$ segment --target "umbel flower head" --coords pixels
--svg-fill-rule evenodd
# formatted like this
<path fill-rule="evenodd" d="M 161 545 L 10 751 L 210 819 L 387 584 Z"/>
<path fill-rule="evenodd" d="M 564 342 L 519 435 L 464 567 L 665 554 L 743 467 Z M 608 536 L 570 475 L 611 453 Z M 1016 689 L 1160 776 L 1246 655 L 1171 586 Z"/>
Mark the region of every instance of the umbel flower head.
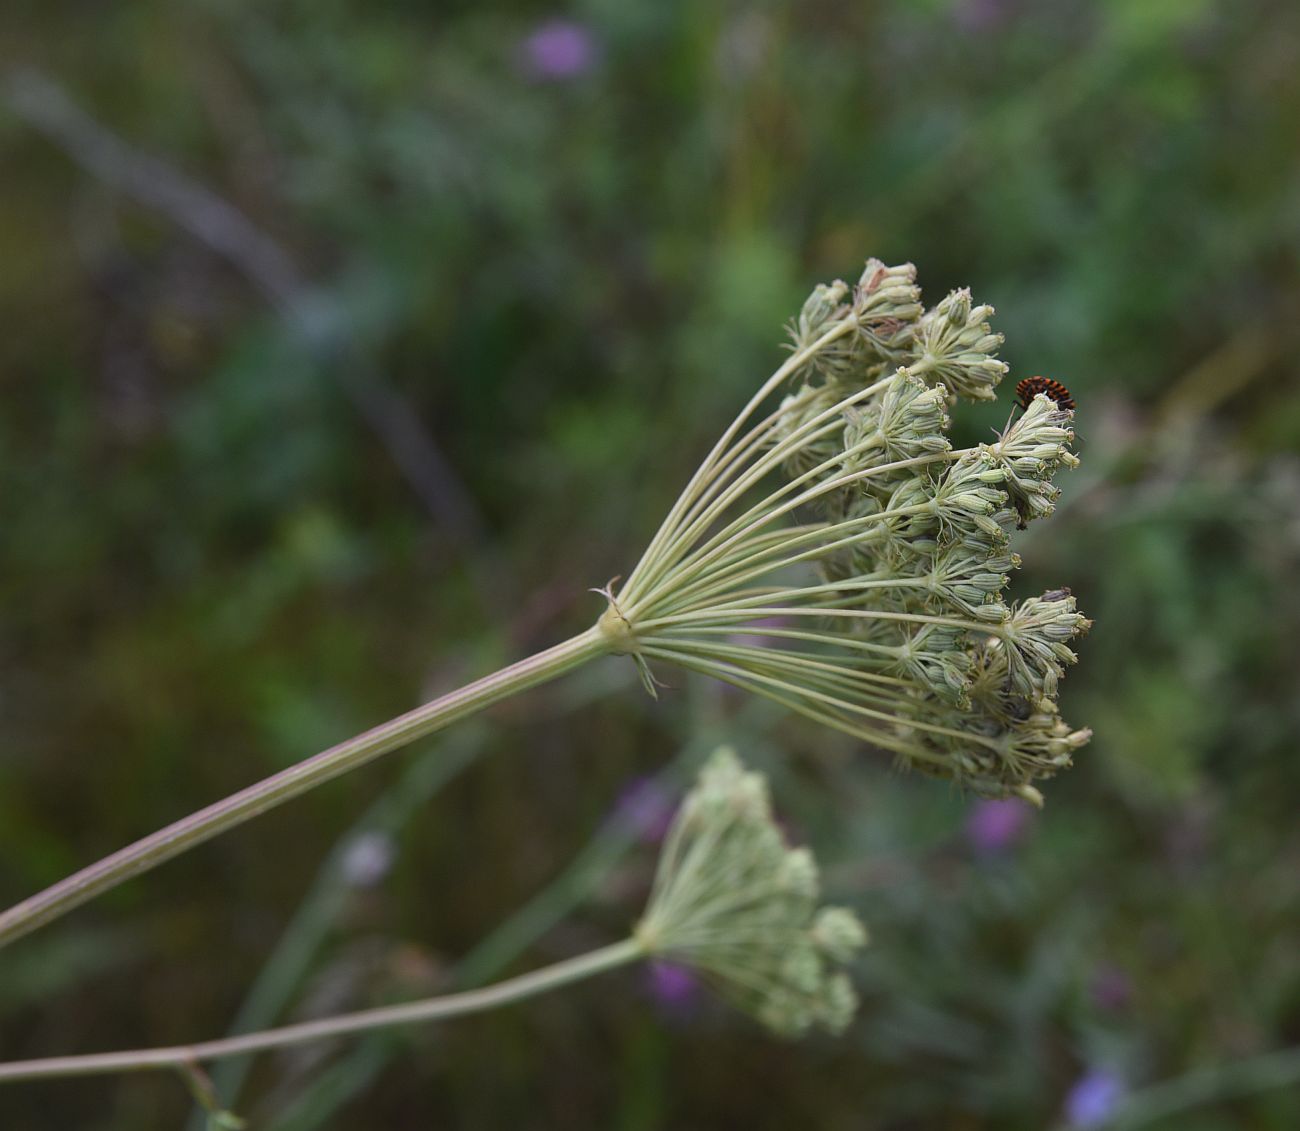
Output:
<path fill-rule="evenodd" d="M 1040 393 L 994 442 L 957 450 L 947 435 L 956 400 L 991 400 L 1007 366 L 995 357 L 1003 338 L 990 328 L 991 307 L 974 304 L 967 290 L 954 291 L 928 311 L 922 305 L 913 267 L 870 260 L 855 287 L 841 281 L 817 286 L 790 327 L 794 353 L 754 396 L 697 470 L 621 591 L 605 590 L 610 603 L 601 623 L 615 649 L 635 656 L 648 689 L 656 686 L 650 665 L 660 660 L 710 674 L 896 754 L 899 762 L 990 796 L 1016 795 L 1042 802 L 1034 783 L 1066 766 L 1091 733 L 1062 723 L 1055 703 L 1060 677 L 1075 658 L 1070 642 L 1089 627 L 1066 588 L 1017 602 L 1006 594 L 1009 578 L 1021 562 L 1010 545 L 1015 530 L 1052 514 L 1058 495 L 1056 472 L 1074 467 L 1072 413 Z"/>
<path fill-rule="evenodd" d="M 780 1035 L 799 1036 L 817 1025 L 837 1034 L 847 1026 L 855 1011 L 858 999 L 842 969 L 866 943 L 866 932 L 851 910 L 818 906 L 819 888 L 816 864 L 808 849 L 788 847 L 773 818 L 766 778 L 745 770 L 732 750 L 721 748 L 711 756 L 679 810 L 665 842 L 649 904 L 634 934 L 647 954 L 691 966 L 734 1004 Z"/>

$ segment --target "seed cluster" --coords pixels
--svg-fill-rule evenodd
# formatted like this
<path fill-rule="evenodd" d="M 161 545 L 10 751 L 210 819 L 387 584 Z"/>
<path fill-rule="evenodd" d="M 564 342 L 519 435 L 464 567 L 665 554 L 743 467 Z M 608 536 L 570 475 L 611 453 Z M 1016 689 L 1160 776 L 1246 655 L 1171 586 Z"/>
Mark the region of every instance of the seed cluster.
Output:
<path fill-rule="evenodd" d="M 957 451 L 948 437 L 949 412 L 958 400 L 991 400 L 1008 367 L 995 356 L 1003 340 L 989 325 L 992 309 L 958 289 L 927 311 L 910 264 L 890 266 L 871 259 L 854 288 L 841 281 L 817 286 L 790 327 L 794 355 L 757 393 L 699 469 L 617 599 L 619 616 L 640 664 L 664 660 L 712 674 L 895 753 L 901 763 L 955 781 L 981 794 L 1042 800 L 1032 783 L 1065 767 L 1090 734 L 1062 723 L 1055 705 L 1059 679 L 1075 657 L 1069 643 L 1089 626 L 1065 588 L 1017 602 L 1006 595 L 1010 575 L 1021 563 L 1010 545 L 1014 531 L 1053 512 L 1059 493 L 1052 480 L 1060 469 L 1075 467 L 1071 408 L 1041 389 L 996 441 Z"/>
<path fill-rule="evenodd" d="M 779 1034 L 798 1037 L 816 1025 L 835 1033 L 844 1030 L 856 1010 L 857 997 L 842 969 L 867 942 L 866 931 L 851 911 L 837 907 L 818 907 L 819 885 L 816 863 L 808 849 L 788 847 L 774 819 L 766 778 L 746 770 L 729 748 L 714 752 L 679 810 L 667 836 L 646 914 L 636 928 L 636 936 L 649 955 L 673 959 L 695 969 L 731 1002 Z"/>

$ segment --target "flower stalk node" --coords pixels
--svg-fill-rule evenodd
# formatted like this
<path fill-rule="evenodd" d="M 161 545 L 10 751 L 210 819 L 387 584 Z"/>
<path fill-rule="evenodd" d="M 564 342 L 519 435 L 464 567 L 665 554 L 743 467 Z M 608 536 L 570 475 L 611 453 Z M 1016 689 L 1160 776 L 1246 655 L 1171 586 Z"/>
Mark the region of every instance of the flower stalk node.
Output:
<path fill-rule="evenodd" d="M 600 593 L 607 598 L 607 606 L 597 622 L 597 627 L 609 644 L 609 650 L 616 655 L 636 654 L 638 650 L 636 637 L 631 623 L 621 610 L 617 602 L 608 589 L 592 590 Z"/>
<path fill-rule="evenodd" d="M 606 641 L 610 652 L 616 655 L 630 655 L 634 660 L 642 686 L 652 698 L 658 699 L 658 687 L 666 686 L 652 672 L 642 652 L 632 623 L 622 610 L 614 595 L 613 588 L 618 578 L 614 578 L 604 587 L 591 590 L 607 598 L 607 607 L 597 622 L 596 629 Z"/>

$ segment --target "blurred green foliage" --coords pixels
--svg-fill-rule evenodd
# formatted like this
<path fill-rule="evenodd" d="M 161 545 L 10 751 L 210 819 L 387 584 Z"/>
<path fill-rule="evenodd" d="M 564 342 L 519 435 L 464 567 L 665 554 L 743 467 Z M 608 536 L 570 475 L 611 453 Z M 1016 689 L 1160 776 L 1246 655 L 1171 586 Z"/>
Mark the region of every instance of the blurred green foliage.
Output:
<path fill-rule="evenodd" d="M 7 28 L 4 67 L 39 65 L 108 131 L 216 191 L 287 251 L 316 324 L 274 310 L 241 270 L 44 139 L 23 115 L 0 107 L 0 530 L 0 901 L 8 903 L 173 818 L 595 618 L 591 587 L 628 568 L 706 446 L 778 358 L 779 329 L 815 281 L 852 273 L 867 254 L 916 261 L 929 300 L 962 283 L 996 307 L 1014 377 L 1047 372 L 1075 391 L 1083 460 L 1057 516 L 1024 538 L 1023 593 L 1068 583 L 1097 623 L 1064 693 L 1066 716 L 1098 737 L 1013 844 L 993 853 L 964 831 L 971 804 L 931 782 L 892 776 L 886 759 L 693 680 L 650 703 L 615 661 L 494 711 L 479 756 L 401 829 L 392 873 L 353 897 L 321 937 L 292 1009 L 346 1008 L 446 984 L 457 960 L 579 855 L 628 781 L 665 764 L 694 737 L 724 735 L 772 773 L 793 827 L 829 862 L 828 885 L 872 925 L 862 1018 L 846 1039 L 786 1047 L 713 1006 L 665 1018 L 632 975 L 442 1029 L 257 1065 L 240 1109 L 267 1127 L 788 1127 L 1035 1131 L 1063 1118 L 1070 1088 L 1089 1068 L 1115 1071 L 1133 1088 L 1300 1042 L 1300 694 L 1300 319 L 1300 9 L 1288 0 L 927 0 L 718 2 L 586 0 L 561 11 L 537 4 L 141 3 L 21 5 Z M 226 1028 L 331 847 L 416 754 L 388 760 L 170 865 L 7 952 L 0 964 L 0 1053 L 6 1058 L 198 1039 Z M 0 1098 L 4 1129 L 179 1127 L 189 1100 L 173 1080 L 146 1078 L 9 1089 Z M 455 468 L 442 488 L 474 508 L 451 526 L 409 485 L 388 443 L 358 415 L 355 381 L 387 382 Z M 514 970 L 611 938 L 636 912 L 652 849 L 605 867 L 564 923 L 529 935 Z M 1293 1129 L 1296 1088 L 1212 1101 L 1162 1127 Z M 583 51 L 560 68 L 535 37 L 559 18 Z M 1003 421 L 1006 405 L 961 415 L 968 439 Z"/>

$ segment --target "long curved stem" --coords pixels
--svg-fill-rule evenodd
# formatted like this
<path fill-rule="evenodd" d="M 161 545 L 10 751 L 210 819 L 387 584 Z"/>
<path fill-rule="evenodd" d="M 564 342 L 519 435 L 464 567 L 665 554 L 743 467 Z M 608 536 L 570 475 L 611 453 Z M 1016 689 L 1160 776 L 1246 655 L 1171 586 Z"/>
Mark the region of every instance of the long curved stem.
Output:
<path fill-rule="evenodd" d="M 318 754 L 184 818 L 87 867 L 0 914 L 0 948 L 63 915 L 79 905 L 205 841 L 338 776 L 528 688 L 557 677 L 610 650 L 611 640 L 597 625 L 571 639 L 463 687 Z"/>
<path fill-rule="evenodd" d="M 186 1068 L 202 1062 L 307 1043 L 323 1039 L 401 1025 L 436 1021 L 502 1006 L 584 979 L 642 958 L 646 954 L 642 944 L 632 938 L 484 988 L 397 1005 L 362 1011 L 240 1036 L 219 1039 L 196 1044 L 22 1061 L 0 1064 L 0 1083 L 47 1078 L 94 1075 L 168 1068 Z"/>

